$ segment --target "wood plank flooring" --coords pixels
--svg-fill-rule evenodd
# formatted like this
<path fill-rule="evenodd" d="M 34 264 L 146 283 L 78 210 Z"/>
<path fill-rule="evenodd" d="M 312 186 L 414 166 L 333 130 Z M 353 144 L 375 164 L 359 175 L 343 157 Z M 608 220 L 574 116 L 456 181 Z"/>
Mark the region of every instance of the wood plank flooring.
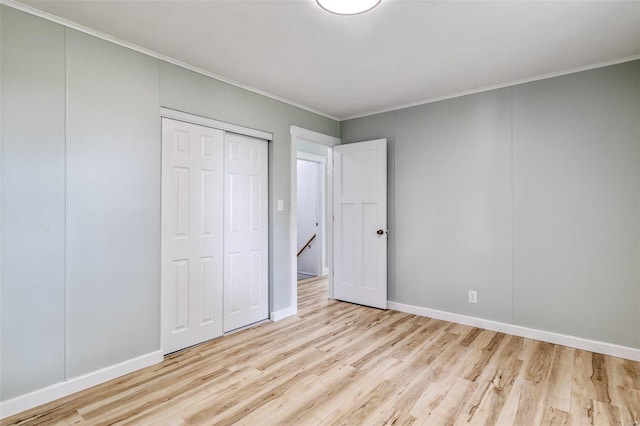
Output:
<path fill-rule="evenodd" d="M 215 425 L 364 425 L 385 424 L 562 425 L 640 425 L 640 363 L 394 311 L 384 311 L 328 300 L 325 279 L 299 284 L 299 315 L 274 323 L 269 322 L 201 345 L 170 356 L 162 363 L 3 420 L 0 425 Z"/>

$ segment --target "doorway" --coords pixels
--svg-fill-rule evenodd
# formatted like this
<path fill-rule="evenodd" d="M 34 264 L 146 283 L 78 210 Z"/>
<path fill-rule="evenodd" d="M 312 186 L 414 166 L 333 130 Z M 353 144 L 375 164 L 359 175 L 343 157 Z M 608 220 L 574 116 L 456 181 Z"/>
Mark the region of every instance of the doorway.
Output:
<path fill-rule="evenodd" d="M 329 297 L 332 298 L 331 289 L 332 250 L 331 219 L 327 205 L 331 207 L 332 179 L 332 148 L 340 143 L 341 139 L 295 126 L 291 126 L 291 148 L 290 166 L 291 174 L 290 178 L 291 186 L 290 221 L 290 241 L 291 265 L 289 282 L 291 294 L 289 308 L 275 313 L 271 318 L 275 320 L 296 314 L 298 303 L 297 297 L 298 279 L 298 252 L 301 247 L 298 243 L 297 209 L 298 203 L 297 164 L 299 151 L 303 152 L 302 157 L 306 157 L 307 160 L 312 159 L 308 155 L 317 155 L 325 158 L 324 209 L 325 221 L 322 231 L 324 242 L 320 245 L 324 245 L 324 256 L 321 269 L 322 275 L 327 275 L 329 284 Z M 321 221 L 318 227 L 322 227 Z"/>
<path fill-rule="evenodd" d="M 310 278 L 326 276 L 328 272 L 327 255 L 326 216 L 327 218 L 326 187 L 327 174 L 326 169 L 328 147 L 318 145 L 310 147 L 308 142 L 307 144 L 298 144 L 297 161 L 297 277 L 298 281 Z M 301 149 L 311 150 L 312 149 L 323 154 L 311 154 Z"/>
<path fill-rule="evenodd" d="M 298 287 L 297 260 L 297 148 L 299 143 L 310 142 L 328 147 L 327 176 L 327 203 L 330 207 L 327 223 L 328 283 L 328 294 L 329 298 L 385 309 L 387 305 L 387 241 L 388 235 L 386 214 L 387 162 L 387 139 L 365 141 L 341 145 L 340 139 L 292 126 L 291 131 L 291 199 L 290 222 L 291 272 L 290 276 L 291 304 L 289 308 L 274 313 L 271 319 L 276 320 L 296 314 L 298 305 L 297 294 Z"/>

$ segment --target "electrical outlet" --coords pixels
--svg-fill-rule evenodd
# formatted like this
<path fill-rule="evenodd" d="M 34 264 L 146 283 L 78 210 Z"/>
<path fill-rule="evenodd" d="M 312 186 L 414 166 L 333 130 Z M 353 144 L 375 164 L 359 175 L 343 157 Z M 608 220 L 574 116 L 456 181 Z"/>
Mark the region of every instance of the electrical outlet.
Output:
<path fill-rule="evenodd" d="M 477 302 L 477 291 L 469 291 L 468 295 L 469 303 L 476 304 Z"/>

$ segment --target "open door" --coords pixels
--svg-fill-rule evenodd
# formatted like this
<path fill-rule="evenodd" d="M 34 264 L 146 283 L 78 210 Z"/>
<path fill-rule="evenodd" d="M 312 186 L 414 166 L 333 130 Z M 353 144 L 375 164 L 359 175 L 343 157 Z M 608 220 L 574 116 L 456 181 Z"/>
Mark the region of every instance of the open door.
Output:
<path fill-rule="evenodd" d="M 334 264 L 333 295 L 335 299 L 383 309 L 387 307 L 387 139 L 377 140 L 334 146 L 334 166 L 333 205 L 334 225 L 333 230 Z"/>

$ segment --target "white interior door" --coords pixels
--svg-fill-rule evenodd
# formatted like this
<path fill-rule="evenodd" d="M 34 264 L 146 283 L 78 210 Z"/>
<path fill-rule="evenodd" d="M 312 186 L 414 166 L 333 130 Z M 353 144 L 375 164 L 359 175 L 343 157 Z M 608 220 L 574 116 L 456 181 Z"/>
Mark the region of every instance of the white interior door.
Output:
<path fill-rule="evenodd" d="M 223 335 L 222 318 L 223 196 L 223 131 L 170 119 L 162 118 L 162 252 L 161 259 L 163 352 L 168 353 Z"/>
<path fill-rule="evenodd" d="M 225 137 L 225 164 L 224 269 L 224 332 L 230 331 L 268 318 L 268 146 L 267 141 L 237 134 L 227 133 Z"/>
<path fill-rule="evenodd" d="M 333 229 L 334 265 L 333 295 L 336 299 L 384 309 L 387 307 L 387 156 L 386 139 L 377 140 L 334 146 L 334 194 L 333 203 L 334 225 Z"/>

